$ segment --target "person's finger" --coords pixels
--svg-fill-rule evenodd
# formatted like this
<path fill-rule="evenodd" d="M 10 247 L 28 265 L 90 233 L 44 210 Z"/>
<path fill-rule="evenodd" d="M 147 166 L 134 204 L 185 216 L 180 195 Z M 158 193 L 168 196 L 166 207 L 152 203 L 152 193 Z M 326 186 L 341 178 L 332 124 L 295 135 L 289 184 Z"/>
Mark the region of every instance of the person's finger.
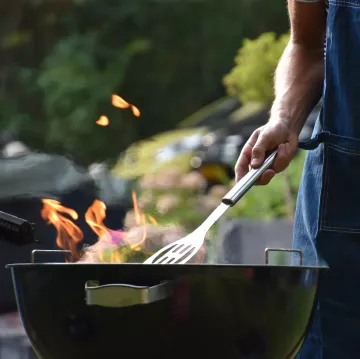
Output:
<path fill-rule="evenodd" d="M 242 150 L 235 166 L 235 168 L 236 182 L 237 182 L 248 173 L 251 160 L 252 152 L 254 145 L 255 145 L 259 135 L 260 131 L 259 129 L 255 131 L 254 131 L 244 146 Z"/>
<path fill-rule="evenodd" d="M 298 141 L 296 135 L 295 137 L 289 136 L 288 141 L 279 145 L 278 148 L 278 152 L 273 166 L 272 167 L 275 171 L 277 173 L 284 171 L 289 165 L 296 152 L 297 148 Z"/>
<path fill-rule="evenodd" d="M 270 150 L 269 145 L 271 141 L 271 137 L 266 133 L 261 133 L 252 149 L 251 164 L 252 168 L 256 168 L 260 167 L 263 162 L 264 162 L 265 158 L 266 151 Z"/>
<path fill-rule="evenodd" d="M 275 175 L 275 171 L 273 169 L 269 169 L 265 171 L 258 180 L 256 184 L 257 185 L 267 185 L 272 179 Z"/>
<path fill-rule="evenodd" d="M 278 146 L 278 150 L 274 163 L 272 167 L 276 173 L 278 173 L 286 169 L 286 168 L 289 164 L 291 160 L 290 154 L 286 147 L 290 146 L 291 145 L 287 142 L 283 143 Z"/>

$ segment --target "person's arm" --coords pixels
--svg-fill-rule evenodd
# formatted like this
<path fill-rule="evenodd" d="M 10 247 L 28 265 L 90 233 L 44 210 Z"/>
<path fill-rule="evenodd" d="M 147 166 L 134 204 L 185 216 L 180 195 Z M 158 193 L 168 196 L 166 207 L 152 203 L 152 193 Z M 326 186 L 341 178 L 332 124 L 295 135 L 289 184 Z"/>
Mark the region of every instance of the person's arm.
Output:
<path fill-rule="evenodd" d="M 288 166 L 296 151 L 299 134 L 308 116 L 321 97 L 324 75 L 324 49 L 326 29 L 326 10 L 324 0 L 320 0 L 316 2 L 306 2 L 294 0 L 288 0 L 289 15 L 291 28 L 290 40 L 278 64 L 275 77 L 275 98 L 271 110 L 270 118 L 267 124 L 254 132 L 242 150 L 235 168 L 237 181 L 249 171 L 249 165 L 255 168 L 259 167 L 264 161 L 266 151 L 278 148 L 278 152 L 273 169 L 265 171 L 258 184 L 267 184 L 275 174 L 282 171 Z"/>
<path fill-rule="evenodd" d="M 280 117 L 288 120 L 291 128 L 299 134 L 308 116 L 321 97 L 324 75 L 324 52 L 326 21 L 326 12 L 324 0 L 308 3 L 295 0 L 288 0 L 289 14 L 291 27 L 290 40 L 277 67 L 275 79 L 275 100 L 272 107 L 271 115 L 276 118 Z"/>

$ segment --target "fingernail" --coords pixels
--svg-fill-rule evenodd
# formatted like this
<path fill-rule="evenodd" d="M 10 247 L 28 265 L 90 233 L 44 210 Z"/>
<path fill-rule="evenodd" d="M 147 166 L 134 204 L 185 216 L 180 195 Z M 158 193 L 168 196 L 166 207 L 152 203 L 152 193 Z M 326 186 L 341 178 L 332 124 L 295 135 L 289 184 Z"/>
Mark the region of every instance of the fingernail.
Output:
<path fill-rule="evenodd" d="M 253 157 L 255 158 L 252 158 L 251 163 L 252 167 L 254 165 L 257 165 L 259 162 L 259 158 Z"/>
<path fill-rule="evenodd" d="M 281 156 L 285 150 L 284 145 L 285 144 L 280 144 L 278 147 L 278 152 Z"/>

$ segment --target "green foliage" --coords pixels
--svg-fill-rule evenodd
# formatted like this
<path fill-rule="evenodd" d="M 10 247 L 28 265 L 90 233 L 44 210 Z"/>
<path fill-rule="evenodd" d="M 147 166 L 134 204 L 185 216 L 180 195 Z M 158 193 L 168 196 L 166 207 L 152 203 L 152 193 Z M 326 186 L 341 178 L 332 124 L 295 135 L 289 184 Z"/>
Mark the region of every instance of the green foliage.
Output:
<path fill-rule="evenodd" d="M 254 40 L 245 39 L 242 46 L 235 59 L 236 66 L 225 76 L 223 82 L 229 94 L 233 96 L 237 95 L 245 107 L 260 103 L 268 105 L 272 102 L 274 97 L 273 82 L 274 73 L 280 58 L 289 40 L 289 34 L 284 34 L 278 38 L 274 32 L 268 32 L 263 34 Z M 234 207 L 229 211 L 229 215 L 233 217 L 244 217 L 259 220 L 270 220 L 291 215 L 287 201 L 285 177 L 283 174 L 279 174 L 266 186 L 260 186 L 252 189 L 242 199 L 238 205 Z M 296 156 L 286 171 L 286 177 L 290 183 L 291 199 L 295 202 L 300 181 L 305 157 L 305 153 L 301 151 Z M 240 113 L 242 110 L 240 109 L 238 114 L 232 116 L 237 119 L 241 119 Z"/>
<path fill-rule="evenodd" d="M 287 27 L 286 8 L 281 0 L 266 4 L 260 0 L 161 1 L 126 0 L 122 1 L 70 0 L 56 1 L 33 0 L 19 3 L 5 2 L 0 15 L 1 34 L 0 54 L 2 70 L 0 74 L 0 124 L 2 128 L 19 130 L 22 138 L 31 146 L 42 150 L 70 154 L 86 163 L 117 157 L 130 143 L 173 128 L 180 121 L 206 104 L 225 95 L 220 79 L 232 65 L 233 56 L 243 38 L 257 36 L 265 31 L 283 32 Z M 110 104 L 111 92 L 117 93 L 141 109 L 142 116 L 135 120 L 130 112 L 112 108 Z M 110 128 L 100 128 L 94 124 L 98 116 L 107 114 L 111 122 Z"/>
<path fill-rule="evenodd" d="M 121 143 L 128 142 L 135 130 L 135 123 L 130 112 L 125 112 L 111 107 L 111 95 L 116 92 L 118 86 L 123 82 L 132 57 L 149 49 L 150 43 L 145 39 L 138 39 L 112 50 L 108 49 L 101 44 L 101 40 L 96 33 L 87 35 L 76 35 L 60 41 L 45 61 L 43 68 L 38 78 L 38 86 L 42 90 L 45 115 L 49 120 L 47 134 L 47 146 L 71 153 L 76 153 L 78 157 L 83 158 L 90 156 L 94 160 L 100 160 L 113 154 L 110 146 L 103 146 L 108 140 Z M 100 128 L 95 123 L 98 118 L 104 114 L 108 115 L 110 122 L 110 128 Z M 91 146 L 88 145 L 91 138 Z M 107 57 L 103 55 L 107 52 Z"/>
<path fill-rule="evenodd" d="M 261 34 L 256 40 L 245 39 L 242 46 L 235 59 L 236 66 L 224 78 L 224 84 L 227 90 L 230 95 L 237 95 L 242 103 L 257 102 L 268 104 L 272 102 L 274 94 L 273 85 L 273 78 L 276 67 L 289 39 L 289 35 L 285 34 L 277 38 L 276 34 L 272 32 Z"/>
<path fill-rule="evenodd" d="M 0 44 L 2 48 L 7 49 L 14 47 L 20 46 L 29 42 L 31 37 L 31 33 L 28 31 L 15 31 L 11 33 L 10 33 L 6 36 L 5 36 L 0 40 Z"/>

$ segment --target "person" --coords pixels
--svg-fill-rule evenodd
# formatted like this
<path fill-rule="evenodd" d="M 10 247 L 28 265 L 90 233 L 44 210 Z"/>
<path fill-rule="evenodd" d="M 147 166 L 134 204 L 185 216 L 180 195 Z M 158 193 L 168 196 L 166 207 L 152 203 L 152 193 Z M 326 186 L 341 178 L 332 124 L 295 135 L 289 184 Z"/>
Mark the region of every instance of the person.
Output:
<path fill-rule="evenodd" d="M 322 272 L 319 283 L 316 310 L 309 332 L 297 358 L 302 359 L 351 359 L 360 358 L 360 168 L 360 61 L 360 0 L 330 0 L 328 5 L 324 0 L 288 0 L 290 24 L 290 39 L 279 62 L 275 75 L 275 98 L 271 108 L 269 121 L 253 133 L 242 150 L 235 167 L 237 181 L 243 177 L 250 167 L 256 168 L 263 162 L 267 152 L 277 148 L 278 153 L 272 169 L 266 170 L 259 181 L 260 186 L 269 183 L 276 173 L 283 171 L 290 163 L 298 147 L 308 150 L 299 189 L 295 216 L 293 246 L 302 250 L 306 264 L 317 264 L 316 259 L 324 259 L 330 269 Z M 322 103 L 320 113 L 310 140 L 299 145 L 298 137 L 308 115 L 320 99 Z"/>

